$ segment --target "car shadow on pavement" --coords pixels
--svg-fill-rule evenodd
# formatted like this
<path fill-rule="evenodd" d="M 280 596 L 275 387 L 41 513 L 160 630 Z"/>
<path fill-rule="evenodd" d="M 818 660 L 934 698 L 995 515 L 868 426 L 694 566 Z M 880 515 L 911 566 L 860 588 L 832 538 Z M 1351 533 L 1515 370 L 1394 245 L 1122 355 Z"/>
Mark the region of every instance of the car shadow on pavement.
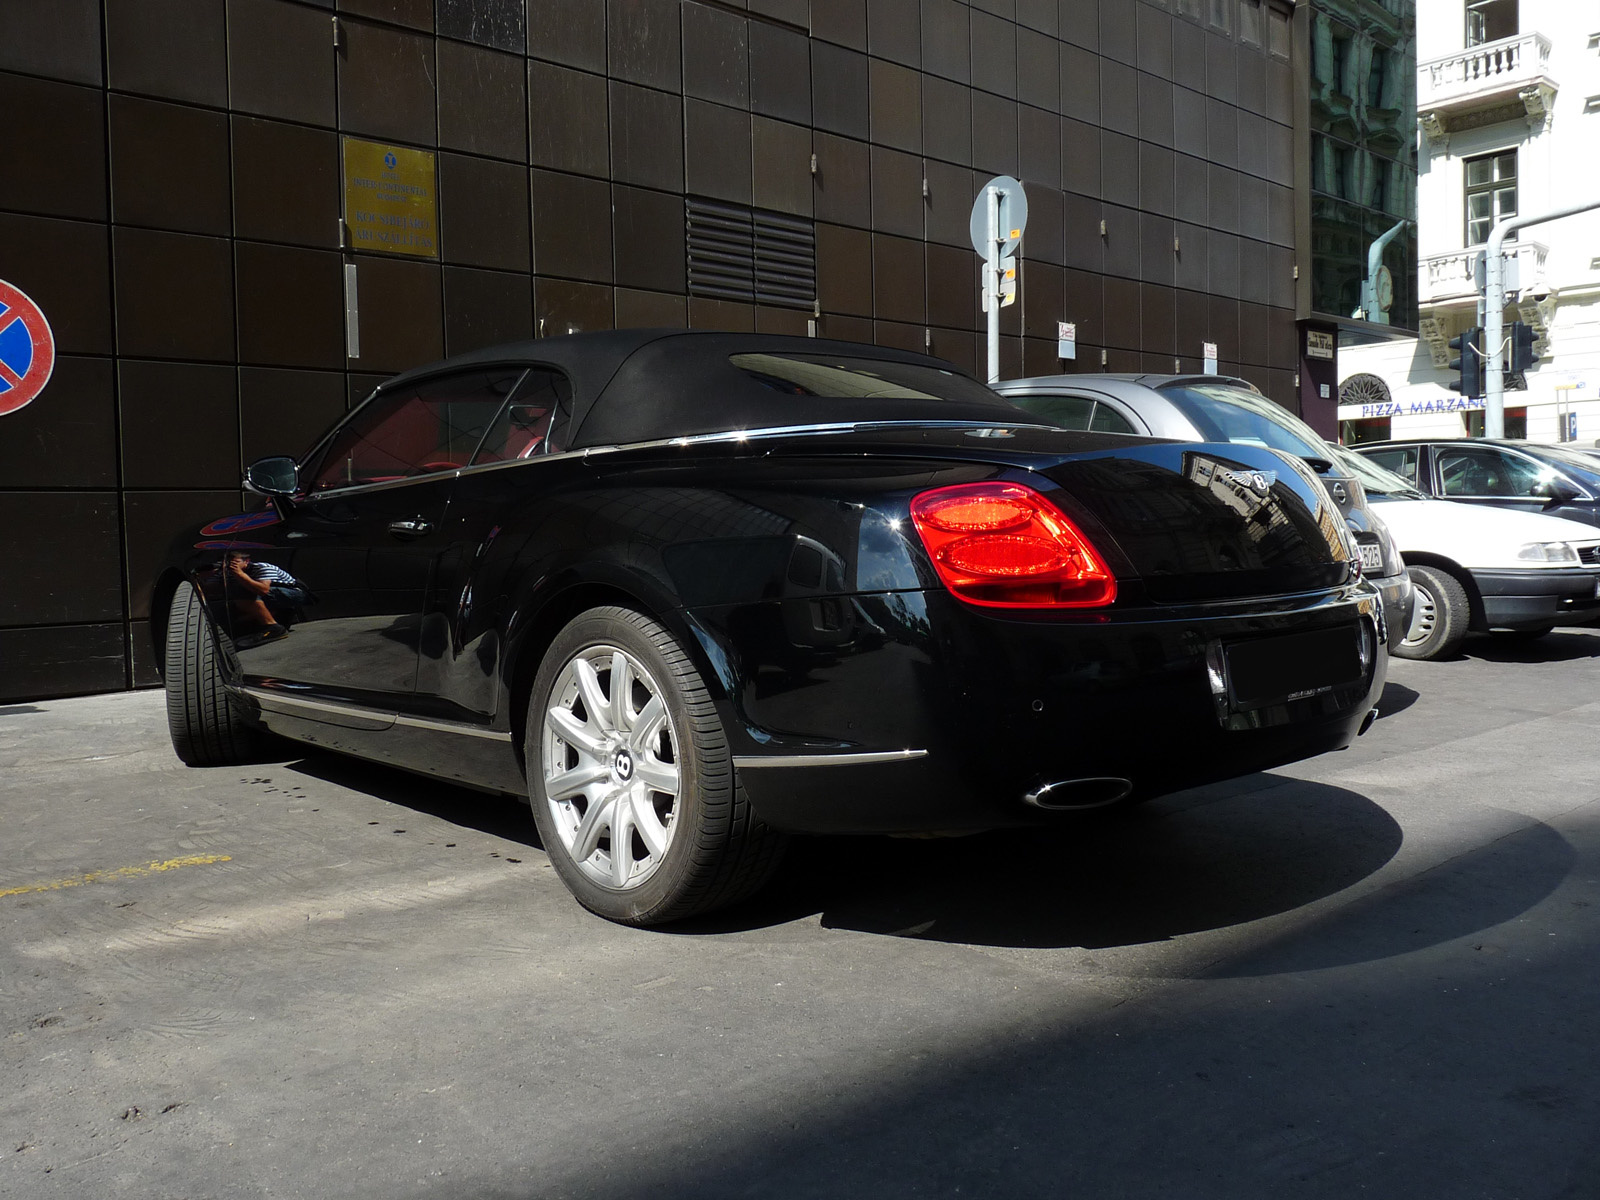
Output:
<path fill-rule="evenodd" d="M 1413 689 L 1389 680 L 1383 689 L 1377 706 L 1379 719 L 1390 717 L 1406 710 L 1416 703 L 1419 698 L 1419 693 Z"/>
<path fill-rule="evenodd" d="M 1401 829 L 1383 808 L 1353 791 L 1267 774 L 1169 797 L 1121 813 L 1084 815 L 1051 829 L 1017 830 L 938 840 L 872 837 L 797 839 L 777 879 L 764 892 L 738 908 L 671 929 L 680 933 L 713 933 L 775 925 L 820 912 L 823 926 L 935 941 L 1036 948 L 1099 948 L 1155 942 L 1285 912 L 1346 889 L 1384 866 L 1401 847 Z"/>
<path fill-rule="evenodd" d="M 507 795 L 484 792 L 421 776 L 399 769 L 330 752 L 317 752 L 290 759 L 286 764 L 291 770 L 467 828 L 542 850 L 525 800 Z"/>
<path fill-rule="evenodd" d="M 1466 657 L 1501 663 L 1533 663 L 1570 661 L 1600 657 L 1600 639 L 1592 632 L 1572 630 L 1556 630 L 1540 638 L 1528 640 L 1509 635 L 1493 635 L 1469 638 L 1461 647 Z"/>

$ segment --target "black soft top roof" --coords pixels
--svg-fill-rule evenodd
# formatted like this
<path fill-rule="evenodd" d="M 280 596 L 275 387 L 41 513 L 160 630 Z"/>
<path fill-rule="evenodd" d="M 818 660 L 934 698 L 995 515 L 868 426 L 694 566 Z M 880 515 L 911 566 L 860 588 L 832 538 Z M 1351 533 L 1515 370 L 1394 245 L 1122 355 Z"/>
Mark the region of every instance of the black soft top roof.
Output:
<path fill-rule="evenodd" d="M 384 390 L 445 371 L 499 364 L 545 364 L 562 370 L 574 386 L 570 448 L 631 443 L 744 429 L 877 420 L 972 420 L 978 423 L 1016 422 L 1018 410 L 950 363 L 932 357 L 891 348 L 812 338 L 699 331 L 637 329 L 566 335 L 492 347 L 407 372 L 384 384 Z M 926 368 L 948 378 L 950 398 L 927 400 L 896 396 L 825 398 L 777 391 L 732 364 L 731 357 L 742 353 L 875 360 Z"/>

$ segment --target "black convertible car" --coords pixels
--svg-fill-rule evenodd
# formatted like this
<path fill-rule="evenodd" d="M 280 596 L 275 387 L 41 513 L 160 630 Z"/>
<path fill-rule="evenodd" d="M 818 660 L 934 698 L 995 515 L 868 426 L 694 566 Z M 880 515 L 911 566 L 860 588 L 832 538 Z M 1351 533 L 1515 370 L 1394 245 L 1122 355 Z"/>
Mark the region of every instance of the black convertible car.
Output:
<path fill-rule="evenodd" d="M 1381 605 L 1361 579 L 1342 520 L 1308 467 L 1265 448 L 1132 439 L 1042 426 L 946 362 L 882 348 L 807 339 L 669 331 L 616 331 L 506 345 L 413 371 L 386 383 L 302 457 L 253 463 L 245 483 L 267 503 L 183 534 L 155 588 L 153 634 L 164 655 L 170 729 L 178 755 L 194 766 L 243 762 L 263 730 L 477 787 L 527 795 L 549 859 L 582 904 L 613 920 L 649 925 L 738 900 L 770 875 L 788 832 L 951 832 L 1045 822 L 1056 812 L 1126 802 L 1343 748 L 1370 723 L 1385 671 Z"/>

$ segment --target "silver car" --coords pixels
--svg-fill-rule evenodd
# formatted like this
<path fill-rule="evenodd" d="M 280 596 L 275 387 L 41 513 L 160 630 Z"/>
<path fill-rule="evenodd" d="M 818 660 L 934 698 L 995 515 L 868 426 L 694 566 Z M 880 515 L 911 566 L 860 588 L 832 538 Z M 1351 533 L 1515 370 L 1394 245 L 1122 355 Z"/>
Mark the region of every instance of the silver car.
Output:
<path fill-rule="evenodd" d="M 1312 466 L 1344 515 L 1360 553 L 1363 572 L 1382 597 L 1391 646 L 1407 631 L 1414 601 L 1412 584 L 1386 527 L 1367 504 L 1362 484 L 1344 467 L 1331 460 L 1325 443 L 1310 427 L 1242 379 L 1218 375 L 1076 374 L 1007 380 L 993 386 L 1015 404 L 1039 418 L 1067 428 L 1191 441 L 1228 442 L 1264 446 L 1298 457 Z"/>

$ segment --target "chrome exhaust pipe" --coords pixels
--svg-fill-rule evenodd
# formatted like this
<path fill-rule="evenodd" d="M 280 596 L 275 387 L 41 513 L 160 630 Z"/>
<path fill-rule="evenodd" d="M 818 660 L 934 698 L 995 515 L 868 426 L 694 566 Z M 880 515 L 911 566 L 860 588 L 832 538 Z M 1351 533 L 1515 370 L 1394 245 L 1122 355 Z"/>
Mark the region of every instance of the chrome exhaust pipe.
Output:
<path fill-rule="evenodd" d="M 1022 798 L 1025 804 L 1045 810 L 1058 811 L 1093 809 L 1113 804 L 1127 797 L 1133 790 L 1132 781 L 1121 777 L 1088 777 L 1047 783 L 1024 794 Z"/>

